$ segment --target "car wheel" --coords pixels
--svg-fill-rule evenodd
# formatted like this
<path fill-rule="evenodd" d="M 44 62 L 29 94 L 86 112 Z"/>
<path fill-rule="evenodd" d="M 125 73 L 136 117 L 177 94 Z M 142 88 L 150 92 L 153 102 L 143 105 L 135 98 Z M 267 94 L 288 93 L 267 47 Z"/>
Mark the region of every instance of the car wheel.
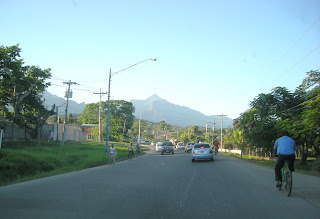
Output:
<path fill-rule="evenodd" d="M 161 152 L 161 155 L 163 155 L 163 152 Z"/>
<path fill-rule="evenodd" d="M 192 162 L 196 161 L 194 160 L 196 159 L 192 159 Z"/>
<path fill-rule="evenodd" d="M 215 160 L 212 158 L 209 160 L 212 162 Z"/>
<path fill-rule="evenodd" d="M 174 151 L 172 151 L 172 154 L 174 154 Z"/>

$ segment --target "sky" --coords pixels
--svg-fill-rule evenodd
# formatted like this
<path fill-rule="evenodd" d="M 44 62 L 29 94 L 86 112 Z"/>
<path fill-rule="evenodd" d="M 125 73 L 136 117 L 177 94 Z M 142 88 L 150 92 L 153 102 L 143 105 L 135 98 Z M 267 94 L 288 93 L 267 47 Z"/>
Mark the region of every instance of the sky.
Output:
<path fill-rule="evenodd" d="M 47 91 L 63 98 L 67 85 L 62 82 L 75 81 L 78 85 L 71 85 L 73 100 L 79 103 L 98 103 L 101 95 L 93 93 L 107 92 L 109 72 L 115 73 L 121 71 L 111 77 L 110 100 L 119 100 L 146 99 L 154 94 L 172 103 L 199 111 L 206 115 L 226 115 L 230 118 L 235 119 L 248 109 L 251 101 L 262 93 L 268 93 L 276 86 L 285 87 L 293 92 L 301 83 L 308 71 L 320 69 L 320 0 L 312 0 L 165 0 L 159 1 L 142 0 L 0 0 L 1 13 L 0 46 L 19 45 L 25 65 L 34 65 L 44 69 L 51 68 L 52 78 L 47 81 L 53 83 Z M 101 100 L 107 101 L 106 93 Z M 155 57 L 157 61 L 147 60 Z"/>

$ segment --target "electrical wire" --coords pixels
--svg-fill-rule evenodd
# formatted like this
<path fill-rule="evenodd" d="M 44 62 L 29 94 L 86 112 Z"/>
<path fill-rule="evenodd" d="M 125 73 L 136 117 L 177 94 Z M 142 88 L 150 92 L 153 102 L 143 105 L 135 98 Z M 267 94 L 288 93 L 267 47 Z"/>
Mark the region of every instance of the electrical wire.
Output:
<path fill-rule="evenodd" d="M 313 23 L 301 36 L 301 37 L 296 40 L 292 45 L 292 46 L 287 49 L 280 58 L 279 61 L 282 61 L 291 50 L 297 45 L 299 41 L 301 41 L 310 30 L 314 27 L 317 22 L 319 22 L 320 18 L 320 15 Z M 273 69 L 275 68 L 275 64 L 270 68 Z M 271 72 L 269 71 L 271 70 L 267 71 L 267 72 Z"/>
<path fill-rule="evenodd" d="M 316 51 L 316 50 L 320 48 L 320 44 L 316 47 L 310 52 L 301 59 L 290 68 L 286 71 L 278 78 L 274 81 L 273 80 L 272 84 L 279 80 L 281 78 L 295 67 L 299 64 L 310 55 Z"/>

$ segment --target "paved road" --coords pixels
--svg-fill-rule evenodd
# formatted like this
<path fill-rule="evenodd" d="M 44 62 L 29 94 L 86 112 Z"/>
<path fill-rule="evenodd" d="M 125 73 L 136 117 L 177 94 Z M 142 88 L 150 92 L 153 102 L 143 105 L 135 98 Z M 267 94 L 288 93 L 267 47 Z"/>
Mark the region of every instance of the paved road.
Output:
<path fill-rule="evenodd" d="M 260 167 L 240 160 L 220 155 L 217 156 L 214 162 L 191 162 L 190 155 L 181 150 L 172 155 L 164 155 L 151 151 L 146 155 L 130 161 L 126 161 L 110 166 L 103 166 L 4 187 L 0 187 L 0 218 L 206 218 L 210 217 L 219 218 L 319 218 L 320 212 L 320 178 L 294 174 L 294 184 L 292 196 L 286 197 L 284 192 L 276 190 L 274 181 L 273 170 L 269 168 Z"/>

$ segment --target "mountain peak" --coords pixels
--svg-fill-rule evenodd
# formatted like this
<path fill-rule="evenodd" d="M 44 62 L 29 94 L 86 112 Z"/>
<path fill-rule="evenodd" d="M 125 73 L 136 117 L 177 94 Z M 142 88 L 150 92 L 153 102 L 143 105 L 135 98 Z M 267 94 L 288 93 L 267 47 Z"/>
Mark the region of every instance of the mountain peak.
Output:
<path fill-rule="evenodd" d="M 150 102 L 159 101 L 157 100 L 162 100 L 157 94 L 153 94 L 153 95 L 146 99 L 146 101 Z"/>

